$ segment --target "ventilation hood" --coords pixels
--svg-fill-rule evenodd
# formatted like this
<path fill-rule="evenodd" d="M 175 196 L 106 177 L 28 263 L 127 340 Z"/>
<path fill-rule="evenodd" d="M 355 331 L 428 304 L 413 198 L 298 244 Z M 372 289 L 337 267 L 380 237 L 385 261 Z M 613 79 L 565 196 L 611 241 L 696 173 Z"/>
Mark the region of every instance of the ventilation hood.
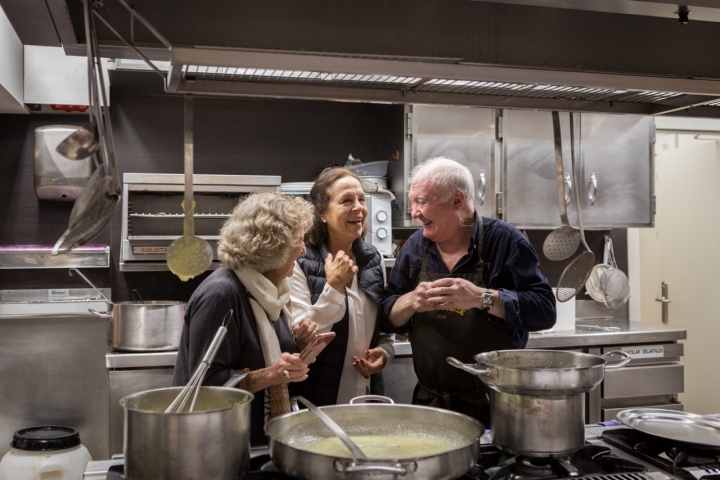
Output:
<path fill-rule="evenodd" d="M 682 9 L 668 0 L 455 0 L 446 3 L 433 0 L 371 0 L 339 6 L 334 0 L 316 0 L 309 5 L 290 0 L 237 2 L 229 0 L 215 2 L 160 0 L 134 2 L 134 11 L 148 20 L 144 23 L 121 6 L 124 0 L 105 0 L 97 12 L 108 22 L 97 27 L 103 57 L 118 60 L 117 66 L 140 59 L 134 47 L 151 60 L 165 63 L 164 88 L 167 93 L 275 97 L 404 103 L 417 103 L 661 115 L 720 117 L 720 61 L 711 47 L 720 35 L 720 6 L 714 0 L 693 0 L 687 5 L 689 24 L 679 25 L 676 12 Z M 26 0 L 0 0 L 23 43 L 32 42 L 60 44 L 68 55 L 85 55 L 80 1 L 48 0 L 46 15 L 32 15 Z"/>

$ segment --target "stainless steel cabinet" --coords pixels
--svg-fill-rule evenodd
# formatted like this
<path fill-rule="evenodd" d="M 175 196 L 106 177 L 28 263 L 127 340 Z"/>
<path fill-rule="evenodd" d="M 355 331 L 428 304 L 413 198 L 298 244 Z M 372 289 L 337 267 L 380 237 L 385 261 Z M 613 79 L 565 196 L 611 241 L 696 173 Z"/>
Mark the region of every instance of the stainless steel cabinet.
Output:
<path fill-rule="evenodd" d="M 470 168 L 475 182 L 475 204 L 481 215 L 503 219 L 521 228 L 554 228 L 560 225 L 551 111 L 499 110 L 478 108 L 408 105 L 405 109 L 405 139 L 403 161 L 389 164 L 390 187 L 397 195 L 402 214 L 396 217 L 395 226 L 412 226 L 411 212 L 407 191 L 410 174 L 416 165 L 430 158 L 442 156 L 456 160 Z M 579 195 L 585 227 L 596 229 L 653 226 L 654 212 L 653 156 L 654 124 L 650 116 L 577 113 L 573 115 L 578 185 L 574 185 L 571 166 L 570 133 L 570 113 L 561 112 L 560 118 L 563 147 L 564 191 L 569 220 L 572 225 L 577 225 L 577 210 L 574 195 Z"/>
<path fill-rule="evenodd" d="M 580 196 L 584 225 L 589 228 L 636 227 L 652 226 L 654 215 L 653 160 L 653 122 L 650 116 L 599 114 L 574 114 L 576 165 L 578 182 L 576 186 L 572 176 L 569 125 L 569 113 L 561 112 L 560 117 L 563 148 L 564 182 L 565 195 L 570 223 L 577 226 L 577 209 L 571 191 Z M 502 169 L 504 204 L 503 219 L 519 227 L 536 228 L 552 228 L 560 225 L 551 113 L 547 111 L 502 110 Z"/>
<path fill-rule="evenodd" d="M 396 172 L 391 169 L 391 187 L 396 193 L 403 215 L 396 224 L 410 223 L 411 211 L 407 193 L 409 177 L 414 167 L 428 159 L 441 156 L 455 160 L 468 167 L 472 173 L 475 184 L 474 205 L 482 216 L 495 216 L 495 110 L 479 108 L 410 105 L 406 107 L 405 120 L 406 137 L 403 172 Z"/>
<path fill-rule="evenodd" d="M 580 119 L 581 137 L 581 156 L 578 173 L 579 181 L 578 190 L 580 197 L 584 223 L 592 227 L 643 227 L 652 226 L 654 221 L 653 144 L 654 124 L 650 116 L 594 114 L 582 114 Z"/>
<path fill-rule="evenodd" d="M 505 204 L 503 210 L 503 219 L 519 227 L 537 228 L 558 226 L 561 224 L 559 211 L 555 161 L 554 141 L 551 112 L 546 111 L 503 110 L 502 115 L 503 193 Z M 564 184 L 565 194 L 570 201 L 572 184 L 569 127 L 569 114 L 563 112 L 560 117 L 563 144 Z M 570 223 L 575 223 L 575 208 L 567 205 Z"/>

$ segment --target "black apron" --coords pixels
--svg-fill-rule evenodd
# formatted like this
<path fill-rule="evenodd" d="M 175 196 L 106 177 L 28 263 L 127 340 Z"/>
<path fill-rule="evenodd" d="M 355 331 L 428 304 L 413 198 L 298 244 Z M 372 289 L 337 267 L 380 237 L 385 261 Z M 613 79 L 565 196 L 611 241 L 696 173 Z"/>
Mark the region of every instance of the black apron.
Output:
<path fill-rule="evenodd" d="M 468 415 L 482 422 L 486 428 L 490 428 L 489 388 L 476 376 L 448 364 L 446 358 L 451 355 L 464 363 L 473 363 L 475 354 L 496 350 L 514 349 L 511 335 L 500 326 L 490 321 L 486 311 L 478 309 L 461 310 L 455 309 L 447 310 L 437 309 L 432 311 L 415 313 L 409 339 L 412 346 L 414 369 L 419 380 L 413 394 L 413 403 L 447 409 Z M 466 274 L 440 274 L 427 272 L 428 252 L 424 253 L 418 282 L 428 282 L 444 278 L 462 278 L 480 287 L 485 287 L 484 273 L 490 266 L 482 261 L 483 245 L 483 225 L 480 217 L 477 245 L 478 259 L 475 272 Z"/>

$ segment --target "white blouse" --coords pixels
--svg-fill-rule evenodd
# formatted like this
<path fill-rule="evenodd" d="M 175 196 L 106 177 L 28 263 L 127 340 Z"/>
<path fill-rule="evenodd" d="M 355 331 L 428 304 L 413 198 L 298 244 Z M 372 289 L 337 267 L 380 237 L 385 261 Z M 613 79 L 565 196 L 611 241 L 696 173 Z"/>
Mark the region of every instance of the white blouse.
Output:
<path fill-rule="evenodd" d="M 363 377 L 353 366 L 353 357 L 365 358 L 365 351 L 369 348 L 377 319 L 378 307 L 359 286 L 356 274 L 350 288 L 346 288 L 349 314 L 349 327 L 348 340 L 337 399 L 338 404 L 348 403 L 352 398 L 369 393 L 371 380 Z M 288 280 L 291 292 L 293 319 L 293 324 L 308 318 L 318 324 L 320 332 L 328 332 L 332 330 L 332 325 L 343 319 L 345 312 L 345 296 L 326 284 L 316 303 L 312 305 L 311 296 L 306 276 L 296 261 L 293 274 Z M 385 352 L 388 365 L 394 355 L 392 335 L 381 339 L 379 346 Z"/>

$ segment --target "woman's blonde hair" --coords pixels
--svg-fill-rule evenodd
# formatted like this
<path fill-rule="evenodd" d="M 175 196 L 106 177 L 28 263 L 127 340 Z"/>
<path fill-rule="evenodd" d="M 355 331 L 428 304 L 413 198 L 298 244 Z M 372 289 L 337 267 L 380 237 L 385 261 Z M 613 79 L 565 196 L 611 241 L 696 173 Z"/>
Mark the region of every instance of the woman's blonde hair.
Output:
<path fill-rule="evenodd" d="M 218 247 L 218 255 L 224 266 L 235 270 L 244 265 L 252 267 L 262 273 L 277 269 L 286 263 L 292 251 L 302 243 L 302 236 L 312 223 L 313 215 L 313 208 L 311 204 L 297 196 L 283 195 L 271 192 L 252 194 L 240 201 L 220 231 L 220 239 Z"/>

